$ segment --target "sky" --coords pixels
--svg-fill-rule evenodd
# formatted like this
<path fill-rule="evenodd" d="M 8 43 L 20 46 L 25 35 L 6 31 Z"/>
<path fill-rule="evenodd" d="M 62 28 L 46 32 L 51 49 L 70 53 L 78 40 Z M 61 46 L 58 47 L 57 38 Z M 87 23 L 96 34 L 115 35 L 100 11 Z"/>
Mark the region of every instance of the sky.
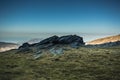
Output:
<path fill-rule="evenodd" d="M 104 36 L 109 35 L 111 35 L 120 34 L 120 0 L 0 0 L 0 41 L 12 41 L 19 42 L 24 40 L 28 40 L 32 38 L 38 38 L 45 37 L 45 35 L 50 35 L 48 36 L 61 34 L 77 34 L 82 35 L 86 37 L 90 37 L 90 38 L 86 40 L 91 40 L 96 38 L 100 35 Z M 93 35 L 93 34 L 97 36 L 93 38 L 87 35 Z"/>

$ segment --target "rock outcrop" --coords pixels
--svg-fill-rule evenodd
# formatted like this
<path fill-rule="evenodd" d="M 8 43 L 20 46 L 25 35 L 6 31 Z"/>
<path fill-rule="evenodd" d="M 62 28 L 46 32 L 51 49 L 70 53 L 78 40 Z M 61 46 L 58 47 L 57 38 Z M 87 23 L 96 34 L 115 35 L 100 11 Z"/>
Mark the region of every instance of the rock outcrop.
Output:
<path fill-rule="evenodd" d="M 58 43 L 63 44 L 70 44 L 76 42 L 81 44 L 85 43 L 83 42 L 83 38 L 76 35 L 70 35 L 66 36 L 63 36 L 58 38 Z"/>
<path fill-rule="evenodd" d="M 63 54 L 63 48 L 53 48 L 49 50 L 51 54 L 55 55 L 54 56 L 58 54 L 59 56 L 59 54 Z"/>
<path fill-rule="evenodd" d="M 19 49 L 26 48 L 30 47 L 30 44 L 26 43 L 23 43 L 23 45 L 19 47 Z"/>
<path fill-rule="evenodd" d="M 120 46 L 120 41 L 115 41 L 117 42 L 110 42 L 102 44 L 92 45 L 86 45 L 86 47 L 94 48 L 98 48 L 96 47 L 101 48 L 105 48 L 117 46 Z"/>
<path fill-rule="evenodd" d="M 85 44 L 84 43 L 84 42 L 82 37 L 75 35 L 69 35 L 65 36 L 60 36 L 62 37 L 54 36 L 50 37 L 39 42 L 40 43 L 33 44 L 30 46 L 38 46 L 42 48 L 45 48 L 50 47 L 56 45 L 70 45 L 72 47 L 77 47 Z"/>
<path fill-rule="evenodd" d="M 19 51 L 26 51 L 24 50 L 30 51 L 31 48 L 36 48 L 36 52 L 35 53 L 39 51 L 39 50 L 43 50 L 44 49 L 48 51 L 52 54 L 62 54 L 63 52 L 63 47 L 65 47 L 65 45 L 69 46 L 73 48 L 77 48 L 85 44 L 84 43 L 84 42 L 82 37 L 75 35 L 69 35 L 65 36 L 60 36 L 62 37 L 54 36 L 50 37 L 43 40 L 38 43 L 32 44 L 25 43 L 21 46 L 19 47 Z"/>
<path fill-rule="evenodd" d="M 102 44 L 101 44 L 98 46 L 105 47 L 111 47 L 116 46 L 120 46 L 120 41 L 115 41 L 117 42 L 110 42 Z"/>
<path fill-rule="evenodd" d="M 39 52 L 34 53 L 33 57 L 34 55 L 34 59 L 38 59 L 42 54 L 42 51 L 37 51 Z"/>
<path fill-rule="evenodd" d="M 26 43 L 25 43 L 19 47 L 17 53 L 28 53 L 32 52 L 32 49 L 30 49 L 30 44 Z"/>
<path fill-rule="evenodd" d="M 39 42 L 38 45 L 50 44 L 51 43 L 56 44 L 58 40 L 59 37 L 57 36 L 53 36 L 51 37 L 50 37 L 41 41 L 40 40 L 40 44 Z"/>

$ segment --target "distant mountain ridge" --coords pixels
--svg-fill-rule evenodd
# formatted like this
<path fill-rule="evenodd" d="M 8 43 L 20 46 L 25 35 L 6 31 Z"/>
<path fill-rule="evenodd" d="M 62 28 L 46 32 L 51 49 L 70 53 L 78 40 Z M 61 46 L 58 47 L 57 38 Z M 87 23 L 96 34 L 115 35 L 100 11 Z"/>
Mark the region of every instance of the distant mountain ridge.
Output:
<path fill-rule="evenodd" d="M 0 42 L 0 52 L 9 51 L 7 50 L 16 49 L 19 47 L 19 44 L 13 43 L 4 42 Z"/>
<path fill-rule="evenodd" d="M 96 45 L 103 44 L 107 43 L 120 41 L 120 33 L 119 35 L 111 36 L 98 39 L 88 42 L 86 42 L 86 45 Z"/>

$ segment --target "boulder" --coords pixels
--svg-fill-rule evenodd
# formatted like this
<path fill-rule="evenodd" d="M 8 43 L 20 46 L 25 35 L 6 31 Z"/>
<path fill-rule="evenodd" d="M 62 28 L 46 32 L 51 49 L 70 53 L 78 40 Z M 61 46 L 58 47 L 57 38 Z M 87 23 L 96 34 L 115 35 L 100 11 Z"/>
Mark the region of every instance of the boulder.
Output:
<path fill-rule="evenodd" d="M 84 45 L 83 38 L 79 36 L 75 35 L 66 35 L 68 36 L 63 36 L 58 39 L 59 44 L 68 44 L 73 48 L 77 48 L 82 45 Z"/>
<path fill-rule="evenodd" d="M 18 48 L 20 49 L 22 48 L 26 48 L 30 47 L 30 44 L 26 43 L 22 43 L 24 44 Z"/>
<path fill-rule="evenodd" d="M 84 45 L 78 42 L 74 42 L 69 45 L 73 48 L 79 48 L 77 47 Z"/>
<path fill-rule="evenodd" d="M 37 51 L 39 52 L 35 52 L 33 56 L 34 56 L 34 59 L 39 59 L 37 58 L 41 57 L 42 53 L 42 51 Z"/>
<path fill-rule="evenodd" d="M 31 49 L 30 48 L 30 44 L 26 43 L 25 43 L 19 47 L 17 53 L 30 53 L 34 51 Z"/>
<path fill-rule="evenodd" d="M 41 41 L 39 44 L 40 45 L 52 43 L 56 43 L 58 39 L 58 36 L 53 36 L 51 37 L 50 37 Z"/>
<path fill-rule="evenodd" d="M 36 46 L 40 48 L 41 49 L 51 48 L 52 46 L 57 45 L 67 45 L 65 44 L 72 46 L 70 47 L 76 48 L 82 45 L 84 45 L 83 38 L 79 36 L 75 35 L 69 35 L 65 36 L 57 37 L 59 36 L 53 36 L 43 40 L 38 43 L 37 43 L 30 45 L 35 47 Z"/>
<path fill-rule="evenodd" d="M 84 44 L 83 39 L 83 38 L 76 35 L 66 35 L 68 36 L 63 36 L 58 38 L 58 43 L 63 44 L 70 44 L 76 42 L 82 44 Z"/>
<path fill-rule="evenodd" d="M 55 44 L 51 43 L 48 43 L 50 44 L 46 44 L 40 45 L 37 47 L 40 49 L 47 49 L 53 46 Z"/>
<path fill-rule="evenodd" d="M 17 49 L 19 50 L 15 53 L 24 53 L 24 54 L 28 53 L 32 53 L 34 51 L 28 47 L 24 48 Z"/>
<path fill-rule="evenodd" d="M 49 50 L 51 54 L 57 55 L 58 54 L 63 54 L 63 48 L 57 48 L 53 47 L 53 48 Z"/>

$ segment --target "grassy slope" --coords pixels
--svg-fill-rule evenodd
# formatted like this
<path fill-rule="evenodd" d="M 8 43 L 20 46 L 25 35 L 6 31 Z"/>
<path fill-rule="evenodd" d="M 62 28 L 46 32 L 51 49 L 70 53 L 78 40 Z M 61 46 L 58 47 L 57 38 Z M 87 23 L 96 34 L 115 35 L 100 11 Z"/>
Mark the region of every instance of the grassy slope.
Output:
<path fill-rule="evenodd" d="M 0 80 L 120 80 L 120 47 L 110 48 L 106 49 L 90 48 L 85 48 L 81 47 L 83 48 L 67 50 L 63 55 L 57 56 L 47 55 L 43 55 L 40 59 L 36 60 L 33 59 L 31 55 L 32 54 L 14 54 L 15 51 L 8 52 L 4 53 L 0 53 Z"/>
<path fill-rule="evenodd" d="M 92 45 L 98 44 L 102 44 L 110 42 L 113 42 L 120 41 L 120 35 L 114 35 L 116 36 L 111 36 L 103 38 L 100 38 L 86 43 Z"/>

